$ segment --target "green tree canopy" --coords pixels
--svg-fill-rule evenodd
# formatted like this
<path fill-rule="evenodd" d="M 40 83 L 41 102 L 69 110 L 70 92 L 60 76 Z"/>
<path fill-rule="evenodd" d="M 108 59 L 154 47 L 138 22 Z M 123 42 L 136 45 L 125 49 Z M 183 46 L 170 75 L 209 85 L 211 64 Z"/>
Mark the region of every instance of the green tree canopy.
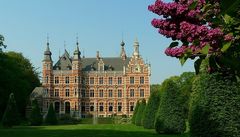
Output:
<path fill-rule="evenodd" d="M 137 113 L 139 108 L 140 103 L 138 99 L 136 106 L 135 104 L 135 106 L 132 118 L 131 120 L 133 124 L 135 124 L 136 118 Z"/>
<path fill-rule="evenodd" d="M 18 105 L 18 109 L 22 118 L 23 117 L 25 116 L 25 111 L 26 105 L 29 99 L 30 94 L 34 88 L 40 85 L 40 82 L 38 77 L 38 73 L 28 59 L 24 57 L 21 53 L 11 52 L 3 52 L 5 53 L 0 53 L 0 73 L 1 71 L 0 80 L 0 110 L 5 110 L 5 109 L 7 105 L 7 101 L 8 97 L 12 91 L 17 98 L 16 97 L 16 102 Z M 2 118 L 3 112 L 4 111 L 0 111 L 0 118 Z"/>
<path fill-rule="evenodd" d="M 194 81 L 193 88 L 191 103 L 190 112 L 190 121 L 189 119 L 190 127 L 190 133 L 191 137 L 236 137 L 240 135 L 240 112 L 239 114 L 240 106 L 240 92 L 239 83 L 233 82 L 230 78 L 224 77 L 218 73 L 214 73 L 212 74 L 202 74 L 197 77 Z"/>
<path fill-rule="evenodd" d="M 137 126 L 142 126 L 143 125 L 143 121 L 144 113 L 146 105 L 146 100 L 144 99 L 142 99 L 139 106 L 136 116 L 135 123 Z"/>
<path fill-rule="evenodd" d="M 154 88 L 156 89 L 151 88 L 151 93 L 150 97 L 146 106 L 146 108 L 144 112 L 143 124 L 144 128 L 151 129 L 155 128 L 154 127 L 154 124 L 157 111 L 159 107 L 160 101 L 160 88 Z"/>
<path fill-rule="evenodd" d="M 158 133 L 182 133 L 184 132 L 186 128 L 185 121 L 184 108 L 184 104 L 181 97 L 181 91 L 180 91 L 178 86 L 175 81 L 170 78 L 171 79 L 168 79 L 163 82 L 161 90 L 162 90 L 161 99 L 157 115 L 155 124 L 155 128 Z"/>

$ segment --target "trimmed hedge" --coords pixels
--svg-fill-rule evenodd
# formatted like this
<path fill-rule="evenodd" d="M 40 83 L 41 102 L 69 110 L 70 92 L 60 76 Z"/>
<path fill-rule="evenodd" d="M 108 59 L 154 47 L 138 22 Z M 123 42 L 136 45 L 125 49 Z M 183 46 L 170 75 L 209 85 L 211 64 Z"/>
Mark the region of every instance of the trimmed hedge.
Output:
<path fill-rule="evenodd" d="M 19 113 L 17 109 L 16 101 L 15 100 L 14 95 L 12 92 L 9 96 L 9 98 L 7 106 L 3 116 L 2 123 L 3 127 L 10 128 L 15 125 L 19 125 L 20 123 L 20 117 Z"/>
<path fill-rule="evenodd" d="M 148 102 L 146 106 L 146 108 L 144 112 L 143 125 L 144 128 L 149 129 L 154 129 L 154 124 L 157 111 L 159 107 L 160 101 L 160 90 L 156 90 L 158 89 L 151 91 L 151 94 Z"/>
<path fill-rule="evenodd" d="M 134 109 L 133 115 L 131 120 L 133 125 L 134 124 L 135 124 L 137 112 L 138 112 L 139 106 L 140 104 L 138 100 L 137 103 Z"/>
<path fill-rule="evenodd" d="M 161 99 L 158 112 L 157 115 L 155 125 L 155 129 L 158 134 L 165 133 L 175 134 L 182 133 L 184 132 L 186 128 L 184 108 L 184 103 L 182 100 L 181 95 L 181 91 L 179 91 L 179 87 L 177 85 L 174 81 L 175 80 L 168 79 L 164 81 L 162 85 L 162 90 Z"/>
<path fill-rule="evenodd" d="M 29 121 L 31 122 L 29 123 L 33 126 L 38 126 L 42 124 L 43 118 L 41 114 L 39 106 L 37 100 L 34 100 L 32 103 L 32 108 Z"/>
<path fill-rule="evenodd" d="M 203 74 L 198 77 L 194 82 L 191 105 L 190 112 L 190 118 L 189 122 L 190 126 L 190 133 L 191 137 L 239 137 L 240 133 L 240 92 L 239 83 L 234 82 L 230 79 L 226 77 L 222 77 L 220 74 L 217 73 L 213 74 Z"/>
<path fill-rule="evenodd" d="M 54 110 L 52 102 L 49 107 L 47 115 L 45 121 L 46 124 L 52 125 L 56 125 L 58 122 L 55 111 Z"/>
<path fill-rule="evenodd" d="M 144 125 L 143 124 L 143 121 L 144 113 L 146 105 L 146 100 L 144 99 L 142 99 L 139 106 L 136 116 L 135 123 L 135 125 L 140 126 Z"/>

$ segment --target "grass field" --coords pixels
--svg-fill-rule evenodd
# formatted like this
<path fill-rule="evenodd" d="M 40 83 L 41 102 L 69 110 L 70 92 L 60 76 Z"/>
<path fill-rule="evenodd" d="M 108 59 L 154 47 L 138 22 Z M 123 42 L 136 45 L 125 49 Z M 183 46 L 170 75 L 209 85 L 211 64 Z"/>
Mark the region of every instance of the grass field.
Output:
<path fill-rule="evenodd" d="M 16 127 L 9 129 L 4 129 L 0 128 L 0 137 L 188 137 L 188 135 L 160 135 L 156 134 L 154 130 L 149 130 L 141 128 L 143 127 L 138 127 L 134 125 L 115 125 L 111 124 L 93 125 L 82 124 L 80 125 L 71 125 L 51 126 L 44 126 L 36 127 L 26 126 Z"/>

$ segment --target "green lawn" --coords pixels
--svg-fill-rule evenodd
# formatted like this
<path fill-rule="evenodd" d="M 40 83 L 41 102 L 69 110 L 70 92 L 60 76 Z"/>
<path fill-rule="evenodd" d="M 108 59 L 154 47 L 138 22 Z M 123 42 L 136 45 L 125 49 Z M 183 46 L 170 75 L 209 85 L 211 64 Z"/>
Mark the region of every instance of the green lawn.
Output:
<path fill-rule="evenodd" d="M 154 130 L 148 130 L 141 128 L 143 127 L 139 127 L 132 125 L 118 125 L 108 124 L 94 125 L 82 124 L 80 125 L 71 125 L 51 126 L 45 126 L 35 127 L 25 126 L 15 127 L 11 129 L 4 129 L 0 128 L 0 137 L 189 137 L 185 134 L 186 135 L 160 135 L 156 134 Z"/>

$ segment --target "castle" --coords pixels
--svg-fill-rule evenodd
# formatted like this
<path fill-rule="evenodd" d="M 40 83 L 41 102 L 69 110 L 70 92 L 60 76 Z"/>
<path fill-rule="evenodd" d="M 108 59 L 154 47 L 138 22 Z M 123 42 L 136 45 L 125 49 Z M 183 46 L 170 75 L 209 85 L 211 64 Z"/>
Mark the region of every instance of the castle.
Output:
<path fill-rule="evenodd" d="M 132 116 L 136 104 L 139 99 L 148 99 L 150 95 L 150 65 L 145 63 L 139 52 L 139 43 L 136 39 L 134 43 L 134 51 L 131 57 L 127 57 L 124 46 L 126 45 L 122 40 L 121 45 L 121 52 L 119 57 L 101 57 L 99 53 L 93 58 L 88 58 L 81 55 L 78 42 L 76 42 L 76 48 L 72 57 L 69 54 L 66 49 L 64 53 L 54 65 L 52 59 L 52 54 L 49 47 L 49 42 L 47 42 L 47 47 L 44 53 L 44 58 L 42 62 L 43 67 L 42 74 L 42 87 L 36 87 L 33 91 L 30 98 L 33 99 L 38 99 L 42 113 L 46 114 L 51 103 L 52 102 L 56 113 L 60 115 L 63 114 L 68 114 L 83 118 L 92 115 L 99 117 L 108 117 L 114 115 L 121 115 Z"/>

